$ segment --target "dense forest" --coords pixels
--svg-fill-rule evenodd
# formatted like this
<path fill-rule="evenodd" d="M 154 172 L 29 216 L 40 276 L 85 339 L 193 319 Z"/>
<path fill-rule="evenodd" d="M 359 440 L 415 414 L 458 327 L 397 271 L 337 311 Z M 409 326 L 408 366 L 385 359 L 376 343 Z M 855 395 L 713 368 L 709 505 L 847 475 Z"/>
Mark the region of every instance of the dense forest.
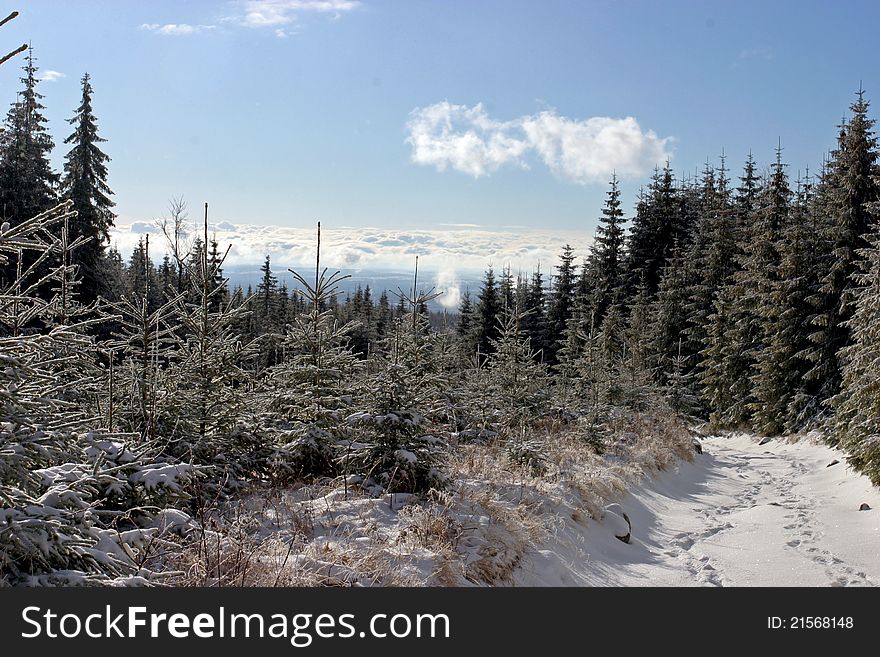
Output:
<path fill-rule="evenodd" d="M 338 293 L 343 274 L 322 267 L 318 225 L 314 269 L 295 271 L 296 289 L 280 285 L 267 256 L 257 289 L 231 289 L 222 271 L 228 250 L 209 233 L 208 204 L 191 218 L 183 201 L 173 201 L 158 244 L 145 239 L 130 255 L 108 248 L 115 217 L 107 157 L 93 107 L 92 79 L 82 75 L 82 101 L 72 112 L 62 172 L 49 161 L 56 146 L 45 118 L 35 53 L 28 47 L 19 88 L 0 134 L 0 580 L 4 585 L 106 583 L 123 576 L 151 580 L 146 554 L 155 555 L 161 540 L 151 529 L 183 512 L 208 523 L 207 511 L 247 490 L 329 480 L 361 494 L 410 493 L 429 497 L 449 486 L 448 455 L 463 443 L 503 444 L 511 460 L 540 476 L 543 458 L 535 427 L 566 427 L 597 453 L 611 447 L 608 419 L 618 409 L 662 408 L 711 427 L 779 436 L 817 429 L 850 455 L 851 463 L 880 484 L 880 169 L 874 126 L 865 92 L 859 89 L 831 150 L 816 170 L 793 173 L 778 144 L 764 166 L 751 156 L 734 172 L 723 156 L 690 179 L 677 177 L 669 163 L 655 171 L 631 214 L 623 207 L 616 177 L 611 180 L 594 239 L 581 262 L 574 247 L 565 245 L 553 272 L 486 271 L 480 290 L 464 295 L 457 315 L 433 323 L 427 306 L 435 293 L 420 284 L 416 265 L 411 289 Z"/>

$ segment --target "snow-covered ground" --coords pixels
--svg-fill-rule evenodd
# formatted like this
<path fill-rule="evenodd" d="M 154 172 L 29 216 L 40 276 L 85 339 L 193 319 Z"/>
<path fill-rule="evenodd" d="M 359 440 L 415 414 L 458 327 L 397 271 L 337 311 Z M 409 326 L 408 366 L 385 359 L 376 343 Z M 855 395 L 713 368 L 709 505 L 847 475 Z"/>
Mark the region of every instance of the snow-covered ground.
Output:
<path fill-rule="evenodd" d="M 455 483 L 448 491 L 426 500 L 405 494 L 375 496 L 340 483 L 260 491 L 246 497 L 221 532 L 174 527 L 184 535 L 178 557 L 165 563 L 184 574 L 178 584 L 211 586 L 221 571 L 224 582 L 240 585 L 443 586 L 847 586 L 880 585 L 880 491 L 846 465 L 844 454 L 820 442 L 820 436 L 806 436 L 797 441 L 766 440 L 745 434 L 706 437 L 697 456 L 686 425 L 669 417 L 622 415 L 614 419 L 612 448 L 600 456 L 571 433 L 549 433 L 538 445 L 547 466 L 537 474 L 510 463 L 505 444 L 462 444 L 454 451 L 449 465 Z M 629 544 L 615 538 L 631 532 Z"/>
<path fill-rule="evenodd" d="M 620 411 L 610 417 L 608 449 L 601 455 L 583 438 L 581 424 L 546 425 L 512 451 L 510 441 L 461 442 L 451 449 L 446 467 L 452 483 L 447 490 L 423 498 L 403 493 L 378 495 L 352 481 L 347 487 L 342 478 L 303 486 L 255 488 L 217 511 L 208 508 L 206 530 L 196 518 L 170 526 L 149 565 L 168 574 L 168 582 L 189 586 L 214 586 L 218 580 L 231 585 L 284 586 L 338 585 L 345 586 L 507 586 L 544 546 L 557 551 L 553 568 L 531 582 L 537 584 L 560 584 L 556 570 L 569 574 L 562 584 L 584 583 L 567 571 L 565 543 L 607 534 L 612 516 L 603 511 L 637 483 L 694 458 L 691 433 L 681 420 L 671 413 L 636 413 Z M 523 450 L 532 449 L 536 460 L 522 464 Z M 578 564 L 583 565 L 587 558 L 580 554 Z"/>
<path fill-rule="evenodd" d="M 549 541 L 527 556 L 513 575 L 514 585 L 705 586 L 859 586 L 880 584 L 880 493 L 868 480 L 849 469 L 842 454 L 806 436 L 796 443 L 771 440 L 762 445 L 754 436 L 739 434 L 703 440 L 704 454 L 642 481 L 617 500 L 632 522 L 632 541 L 628 545 L 614 538 L 621 520 L 609 513 L 603 523 L 565 521 Z M 858 510 L 866 502 L 872 509 Z"/>

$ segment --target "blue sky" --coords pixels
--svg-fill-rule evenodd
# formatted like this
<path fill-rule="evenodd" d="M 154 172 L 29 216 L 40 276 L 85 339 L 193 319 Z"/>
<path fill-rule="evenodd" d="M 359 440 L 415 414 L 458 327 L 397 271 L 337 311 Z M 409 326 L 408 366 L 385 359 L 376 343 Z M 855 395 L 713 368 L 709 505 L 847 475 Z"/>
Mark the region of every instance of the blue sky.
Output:
<path fill-rule="evenodd" d="M 42 70 L 62 74 L 41 84 L 52 131 L 59 145 L 69 128 L 64 122 L 78 102 L 80 75 L 87 70 L 93 77 L 94 104 L 112 161 L 111 177 L 121 221 L 148 220 L 164 213 L 170 196 L 184 195 L 193 208 L 210 200 L 217 221 L 299 227 L 321 218 L 326 225 L 417 229 L 457 223 L 593 231 L 612 167 L 623 174 L 626 207 L 630 208 L 654 161 L 670 155 L 677 171 L 692 171 L 724 148 L 736 173 L 750 148 L 762 163 L 769 161 L 779 136 L 792 171 L 820 163 L 861 80 L 871 98 L 880 98 L 876 39 L 880 2 L 752 2 L 512 1 L 254 0 L 239 2 L 138 2 L 30 0 L 2 5 L 23 15 L 0 32 L 8 47 L 30 39 Z M 14 99 L 19 71 L 9 63 L 0 70 L 4 104 Z"/>

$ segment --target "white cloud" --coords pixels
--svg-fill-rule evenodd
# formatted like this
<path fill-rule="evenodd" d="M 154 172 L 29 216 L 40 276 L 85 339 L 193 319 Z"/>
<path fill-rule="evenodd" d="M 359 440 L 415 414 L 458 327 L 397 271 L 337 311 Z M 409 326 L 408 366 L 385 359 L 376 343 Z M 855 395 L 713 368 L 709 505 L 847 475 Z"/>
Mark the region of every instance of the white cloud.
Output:
<path fill-rule="evenodd" d="M 45 70 L 42 74 L 39 79 L 46 82 L 53 82 L 66 77 L 64 73 L 58 71 L 50 70 Z"/>
<path fill-rule="evenodd" d="M 407 141 L 412 147 L 412 160 L 418 164 L 435 166 L 440 172 L 450 168 L 478 177 L 488 174 L 507 164 L 525 165 L 523 158 L 529 146 L 524 140 L 510 136 L 515 125 L 493 121 L 480 104 L 470 108 L 463 105 L 455 105 L 444 101 L 436 104 L 414 110 L 408 123 L 409 135 Z"/>
<path fill-rule="evenodd" d="M 205 31 L 215 29 L 215 25 L 192 25 L 183 23 L 179 24 L 167 24 L 163 25 L 154 23 L 145 23 L 140 26 L 141 29 L 154 32 L 167 36 L 186 36 L 199 33 Z"/>
<path fill-rule="evenodd" d="M 529 141 L 546 165 L 559 176 L 578 182 L 607 182 L 607 178 L 615 171 L 621 177 L 636 177 L 671 157 L 668 138 L 661 139 L 652 131 L 643 131 L 634 117 L 619 119 L 604 117 L 594 117 L 584 120 L 574 120 L 559 116 L 546 110 L 535 117 L 530 117 L 523 122 L 523 128 Z"/>
<path fill-rule="evenodd" d="M 407 127 L 409 134 L 406 141 L 412 148 L 412 161 L 421 165 L 433 166 L 442 172 L 448 168 L 477 177 L 488 175 L 506 165 L 528 168 L 527 155 L 533 154 L 558 176 L 579 183 L 606 182 L 614 171 L 621 177 L 639 176 L 671 157 L 671 138 L 659 138 L 654 131 L 644 131 L 635 118 L 592 117 L 585 119 L 573 119 L 558 115 L 553 109 L 507 121 L 498 121 L 488 116 L 481 103 L 471 107 L 442 102 L 411 111 Z"/>
<path fill-rule="evenodd" d="M 358 8 L 362 3 L 357 0 L 244 0 L 241 4 L 242 8 L 240 13 L 226 19 L 248 27 L 260 28 L 265 27 L 276 27 L 290 24 L 296 20 L 298 13 L 330 13 L 337 17 L 343 13 Z"/>

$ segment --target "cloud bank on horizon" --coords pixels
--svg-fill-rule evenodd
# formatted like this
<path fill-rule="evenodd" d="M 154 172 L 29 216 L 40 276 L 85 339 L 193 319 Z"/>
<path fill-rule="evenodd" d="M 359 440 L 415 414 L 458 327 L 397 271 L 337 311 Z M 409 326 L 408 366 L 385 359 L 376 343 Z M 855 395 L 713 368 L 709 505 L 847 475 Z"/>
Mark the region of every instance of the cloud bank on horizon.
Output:
<path fill-rule="evenodd" d="M 543 272 L 550 273 L 557 262 L 559 253 L 565 244 L 570 244 L 579 256 L 585 257 L 593 238 L 587 231 L 536 229 L 515 227 L 499 230 L 467 226 L 452 226 L 434 229 L 337 228 L 322 226 L 322 265 L 348 273 L 363 271 L 410 271 L 418 254 L 420 268 L 445 295 L 438 300 L 447 307 L 456 307 L 460 299 L 460 280 L 478 276 L 491 264 L 497 271 L 507 267 L 513 272 L 529 273 L 540 267 Z M 221 221 L 208 227 L 222 249 L 231 244 L 227 264 L 234 266 L 259 266 L 269 254 L 275 271 L 283 272 L 287 268 L 314 267 L 315 228 L 237 224 Z M 138 241 L 148 234 L 154 259 L 160 260 L 167 250 L 161 230 L 155 222 L 135 221 L 117 224 L 111 231 L 111 242 L 126 259 Z M 191 236 L 199 234 L 194 225 Z"/>
<path fill-rule="evenodd" d="M 574 119 L 559 115 L 552 109 L 506 121 L 500 121 L 490 116 L 480 103 L 470 107 L 443 101 L 411 111 L 406 127 L 408 131 L 406 142 L 412 147 L 411 160 L 416 164 L 435 167 L 439 171 L 450 169 L 478 178 L 489 175 L 505 166 L 529 168 L 528 155 L 534 156 L 560 178 L 581 184 L 606 183 L 614 172 L 622 179 L 641 176 L 672 157 L 672 137 L 659 138 L 653 130 L 643 130 L 635 118 L 592 117 L 585 119 Z"/>

